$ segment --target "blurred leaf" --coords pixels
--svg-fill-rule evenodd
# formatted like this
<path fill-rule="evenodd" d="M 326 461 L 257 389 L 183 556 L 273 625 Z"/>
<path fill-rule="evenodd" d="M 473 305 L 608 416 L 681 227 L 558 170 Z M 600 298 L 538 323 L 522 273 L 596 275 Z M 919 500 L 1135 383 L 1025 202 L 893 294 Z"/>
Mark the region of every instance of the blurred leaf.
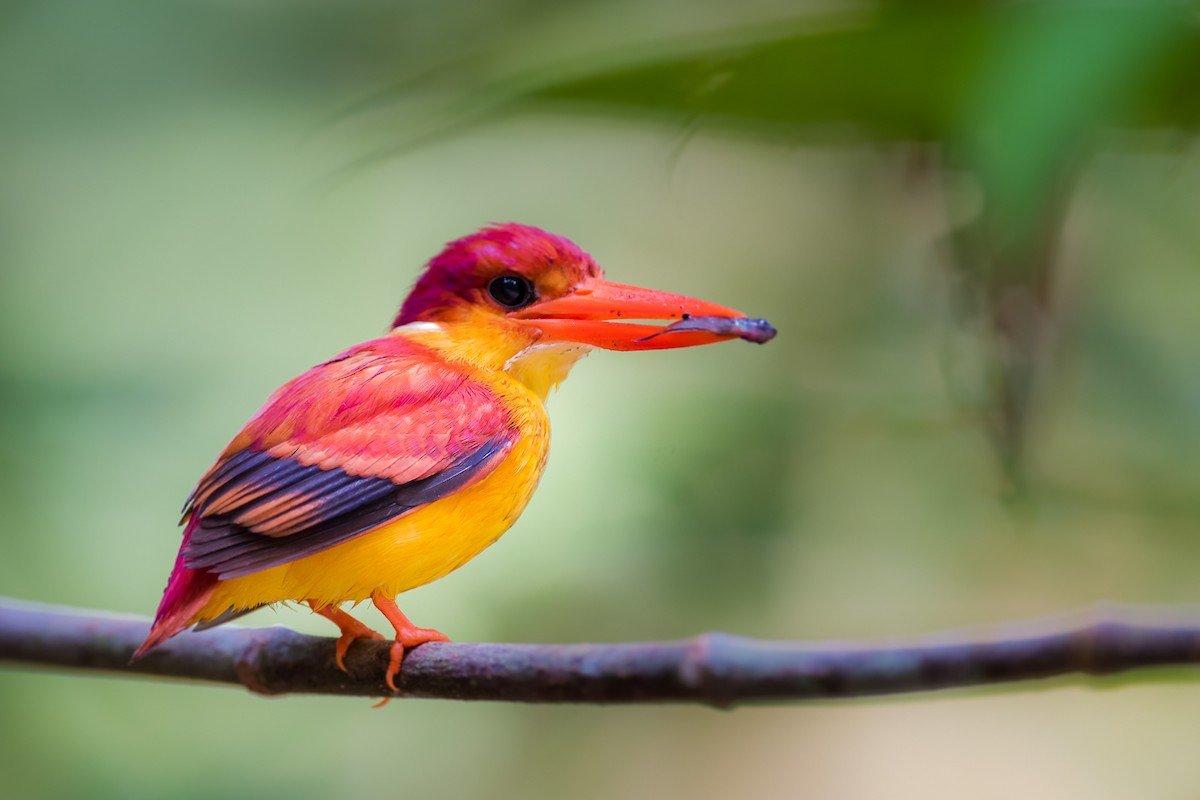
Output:
<path fill-rule="evenodd" d="M 868 137 L 885 140 L 923 140 L 943 144 L 977 175 L 986 197 L 988 247 L 1027 250 L 1040 244 L 1039 224 L 1069 175 L 1089 134 L 1104 125 L 1191 127 L 1200 115 L 1200 95 L 1187 89 L 1200 71 L 1200 29 L 1182 6 L 1153 2 L 1109 5 L 1062 0 L 1028 4 L 891 4 L 875 15 L 833 19 L 823 30 L 806 21 L 781 32 L 778 28 L 744 32 L 664 57 L 660 51 L 623 63 L 567 66 L 571 79 L 534 80 L 513 94 L 514 102 L 567 102 L 611 111 L 734 124 L 771 133 L 811 134 L 831 125 L 850 124 Z"/>
<path fill-rule="evenodd" d="M 1105 7 L 1066 1 L 992 14 L 986 46 L 962 105 L 955 130 L 946 133 L 961 146 L 962 157 L 978 173 L 987 197 L 994 245 L 1003 248 L 1015 240 L 1027 246 L 1035 244 L 1037 230 L 1046 209 L 1056 199 L 1055 187 L 1074 166 L 1089 133 L 1103 124 L 1128 122 L 1140 91 L 1180 47 L 1197 44 L 1196 32 L 1177 7 L 1151 3 Z"/>
<path fill-rule="evenodd" d="M 583 77 L 535 86 L 518 99 L 580 102 L 636 112 L 666 112 L 756 126 L 805 126 L 849 123 L 883 139 L 936 139 L 946 130 L 969 75 L 974 71 L 986 35 L 985 20 L 976 14 L 917 14 L 876 19 L 838 21 L 832 29 L 814 30 L 809 22 L 781 34 L 778 28 L 757 31 L 671 58 L 653 54 L 638 63 L 600 65 Z"/>
<path fill-rule="evenodd" d="M 950 10 L 942 4 L 909 4 L 876 14 L 832 19 L 820 30 L 810 21 L 732 34 L 719 41 L 661 45 L 655 52 L 618 62 L 564 65 L 568 79 L 534 77 L 512 97 L 517 101 L 570 101 L 632 112 L 697 116 L 754 126 L 809 126 L 848 123 L 877 138 L 950 140 L 983 104 L 981 122 L 988 129 L 999 122 L 1022 137 L 1014 145 L 1026 144 L 1043 134 L 1071 130 L 1068 117 L 1077 116 L 1074 126 L 1099 120 L 1120 124 L 1193 125 L 1200 111 L 1200 97 L 1182 90 L 1191 83 L 1200 31 L 1179 6 L 1153 3 L 1105 6 L 1074 1 L 1012 5 L 983 4 Z M 1120 96 L 1130 97 L 1141 87 L 1152 89 L 1153 108 L 1142 102 L 1121 104 L 1124 115 L 1105 116 Z"/>

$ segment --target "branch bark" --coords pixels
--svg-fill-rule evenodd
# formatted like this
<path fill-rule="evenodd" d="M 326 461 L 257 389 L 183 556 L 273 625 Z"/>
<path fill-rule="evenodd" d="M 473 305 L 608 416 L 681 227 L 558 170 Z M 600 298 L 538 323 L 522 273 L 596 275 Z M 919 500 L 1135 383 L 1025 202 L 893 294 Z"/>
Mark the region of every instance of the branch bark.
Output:
<path fill-rule="evenodd" d="M 1108 675 L 1150 667 L 1200 664 L 1200 622 L 1195 614 L 1131 607 L 1091 609 L 1056 621 L 1020 623 L 984 639 L 965 634 L 942 634 L 889 644 L 775 642 L 710 632 L 687 640 L 647 643 L 558 645 L 429 643 L 407 653 L 400 677 L 400 696 L 547 703 L 620 703 L 695 702 L 723 708 L 749 702 L 819 700 L 879 696 L 1032 681 L 1071 675 Z M 383 682 L 388 656 L 387 642 L 361 641 L 351 647 L 345 674 L 333 665 L 333 639 L 303 635 L 284 628 L 249 629 L 232 627 L 180 635 L 133 665 L 128 657 L 148 632 L 148 623 L 141 619 L 0 599 L 0 662 L 165 677 L 238 685 L 262 694 L 326 694 L 382 697 L 390 695 Z"/>

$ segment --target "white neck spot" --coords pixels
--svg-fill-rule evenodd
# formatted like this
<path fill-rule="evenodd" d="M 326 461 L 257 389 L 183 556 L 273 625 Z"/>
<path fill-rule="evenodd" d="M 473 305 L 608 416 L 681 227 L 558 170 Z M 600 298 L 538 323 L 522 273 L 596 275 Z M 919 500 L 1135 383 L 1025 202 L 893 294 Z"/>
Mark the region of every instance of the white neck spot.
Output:
<path fill-rule="evenodd" d="M 413 333 L 440 333 L 444 329 L 437 323 L 425 321 L 415 321 L 395 328 L 394 331 L 398 332 Z"/>

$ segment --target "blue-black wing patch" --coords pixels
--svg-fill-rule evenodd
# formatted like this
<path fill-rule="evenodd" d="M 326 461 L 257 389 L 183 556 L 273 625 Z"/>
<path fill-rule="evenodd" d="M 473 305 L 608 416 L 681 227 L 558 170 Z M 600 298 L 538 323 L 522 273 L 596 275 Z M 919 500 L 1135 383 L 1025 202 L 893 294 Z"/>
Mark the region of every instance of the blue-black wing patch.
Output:
<path fill-rule="evenodd" d="M 247 449 L 235 454 L 214 469 L 185 505 L 184 515 L 198 514 L 199 521 L 183 551 L 186 567 L 212 572 L 222 579 L 239 577 L 305 557 L 352 538 L 382 524 L 461 489 L 488 472 L 510 448 L 516 436 L 511 431 L 456 459 L 446 468 L 423 479 L 397 484 L 385 478 L 353 476 L 338 468 L 325 469 Z"/>

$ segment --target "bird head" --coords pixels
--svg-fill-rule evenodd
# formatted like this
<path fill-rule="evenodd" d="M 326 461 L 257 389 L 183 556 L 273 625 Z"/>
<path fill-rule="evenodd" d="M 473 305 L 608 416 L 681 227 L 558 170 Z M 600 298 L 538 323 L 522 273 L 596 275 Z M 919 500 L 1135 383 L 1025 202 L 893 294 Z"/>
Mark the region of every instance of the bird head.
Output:
<path fill-rule="evenodd" d="M 513 223 L 489 227 L 451 243 L 427 265 L 393 323 L 394 327 L 416 322 L 442 323 L 469 320 L 502 327 L 540 343 L 573 343 L 613 350 L 651 350 L 706 344 L 738 337 L 704 330 L 677 331 L 663 336 L 664 327 L 630 320 L 674 321 L 695 317 L 745 318 L 745 314 L 716 304 L 679 295 L 609 282 L 593 259 L 569 240 L 530 226 Z"/>

